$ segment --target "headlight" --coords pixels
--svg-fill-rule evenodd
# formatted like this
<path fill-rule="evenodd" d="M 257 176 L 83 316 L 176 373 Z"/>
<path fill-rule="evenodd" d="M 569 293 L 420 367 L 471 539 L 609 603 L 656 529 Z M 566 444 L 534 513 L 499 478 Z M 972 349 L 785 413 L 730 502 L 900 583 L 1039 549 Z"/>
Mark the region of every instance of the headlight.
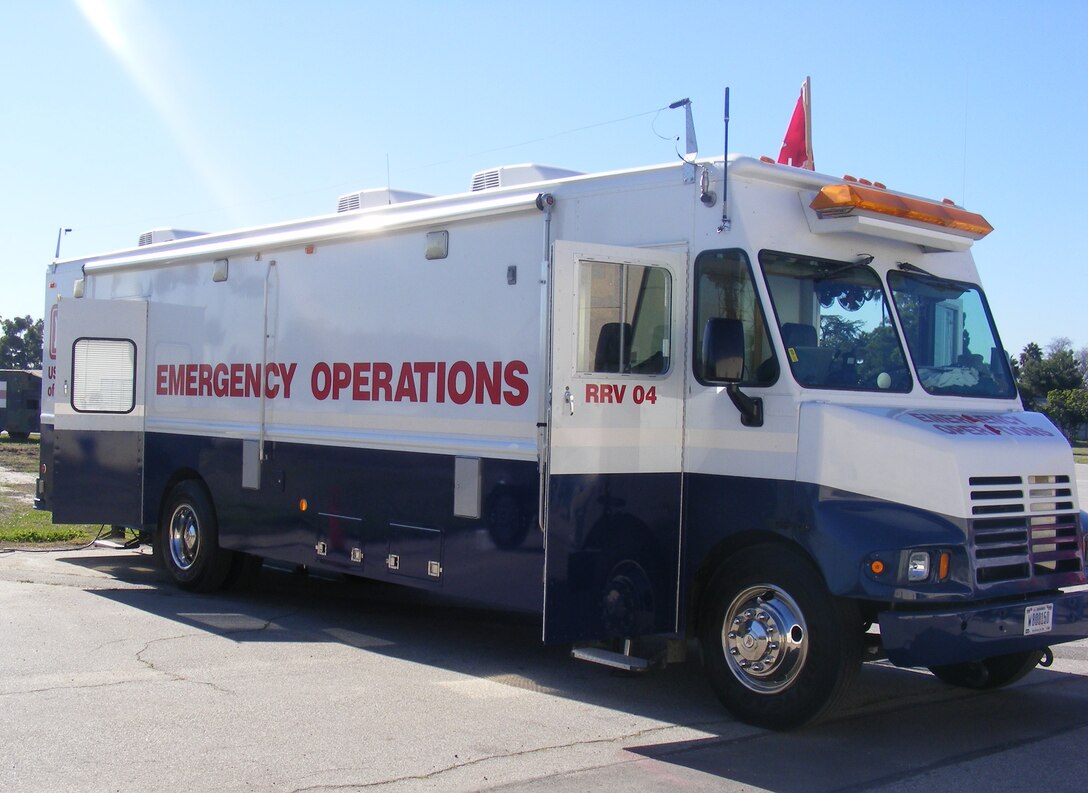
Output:
<path fill-rule="evenodd" d="M 864 560 L 862 568 L 866 576 L 875 581 L 887 584 L 896 582 L 900 585 L 912 586 L 918 584 L 932 585 L 945 583 L 952 578 L 952 551 L 940 548 L 925 550 L 921 549 L 885 550 L 873 552 Z"/>
<path fill-rule="evenodd" d="M 928 552 L 922 551 L 912 551 L 908 559 L 907 572 L 907 577 L 909 582 L 918 582 L 928 580 L 930 573 L 930 556 Z"/>

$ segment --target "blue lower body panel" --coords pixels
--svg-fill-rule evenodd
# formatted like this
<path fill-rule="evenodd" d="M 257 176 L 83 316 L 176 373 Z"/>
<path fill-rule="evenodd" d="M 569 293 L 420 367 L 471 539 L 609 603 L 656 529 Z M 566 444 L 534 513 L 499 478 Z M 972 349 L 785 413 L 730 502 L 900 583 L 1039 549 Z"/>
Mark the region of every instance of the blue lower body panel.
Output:
<path fill-rule="evenodd" d="M 549 485 L 549 506 L 545 606 L 545 642 L 556 643 L 673 633 L 677 628 L 677 585 L 679 549 L 681 477 L 678 473 L 653 473 L 645 474 L 591 474 L 552 476 Z"/>
<path fill-rule="evenodd" d="M 160 522 L 163 505 L 176 480 L 197 479 L 207 490 L 218 520 L 219 542 L 225 548 L 330 573 L 342 573 L 409 586 L 515 612 L 540 613 L 543 603 L 544 537 L 537 524 L 539 482 L 536 462 L 487 458 L 478 460 L 478 476 L 471 480 L 479 492 L 476 517 L 455 514 L 456 459 L 452 456 L 267 441 L 257 489 L 243 488 L 243 441 L 220 436 L 147 433 L 143 438 L 145 452 L 142 515 L 134 519 L 136 525 L 154 526 Z M 109 520 L 115 500 L 139 498 L 139 484 L 116 476 L 112 481 L 81 480 L 82 468 L 70 472 L 101 520 Z M 89 446 L 100 439 L 89 434 L 84 443 Z"/>
<path fill-rule="evenodd" d="M 1052 594 L 1018 602 L 942 611 L 909 612 L 905 611 L 885 612 L 880 615 L 879 621 L 883 646 L 889 659 L 898 666 L 933 666 L 958 663 L 1042 648 L 1055 644 L 1088 638 L 1088 590 Z M 1029 608 L 1053 604 L 1052 627 L 1047 631 L 1026 634 L 1025 616 Z"/>
<path fill-rule="evenodd" d="M 51 432 L 45 449 L 51 451 L 52 457 L 47 466 L 49 470 L 38 496 L 52 509 L 52 521 L 57 524 L 100 523 L 135 527 L 142 522 L 142 482 L 144 447 L 144 434 L 134 431 L 91 432 L 87 431 L 60 430 Z"/>

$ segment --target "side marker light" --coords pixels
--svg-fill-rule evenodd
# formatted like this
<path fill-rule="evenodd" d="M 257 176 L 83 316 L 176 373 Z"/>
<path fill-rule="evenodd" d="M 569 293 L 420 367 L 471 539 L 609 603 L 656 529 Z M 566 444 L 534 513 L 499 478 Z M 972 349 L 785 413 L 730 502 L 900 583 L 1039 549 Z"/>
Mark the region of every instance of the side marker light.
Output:
<path fill-rule="evenodd" d="M 938 563 L 938 568 L 937 581 L 943 581 L 948 578 L 950 570 L 950 553 L 946 551 L 940 553 Z"/>

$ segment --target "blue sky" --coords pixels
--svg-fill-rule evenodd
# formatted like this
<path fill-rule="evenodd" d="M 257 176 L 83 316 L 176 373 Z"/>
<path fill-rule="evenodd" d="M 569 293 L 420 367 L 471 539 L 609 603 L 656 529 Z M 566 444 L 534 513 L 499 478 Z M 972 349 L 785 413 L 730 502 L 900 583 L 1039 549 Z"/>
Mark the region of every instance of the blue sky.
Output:
<path fill-rule="evenodd" d="M 142 231 L 165 226 L 214 231 L 329 213 L 342 192 L 384 186 L 435 194 L 465 191 L 473 171 L 527 160 L 592 172 L 674 160 L 683 112 L 657 110 L 680 98 L 691 97 L 702 155 L 722 151 L 722 89 L 731 86 L 730 151 L 776 156 L 803 78 L 812 77 L 814 154 L 817 171 L 870 178 L 905 192 L 953 200 L 984 215 L 996 230 L 973 248 L 991 305 L 1009 352 L 1066 335 L 1077 348 L 1088 345 L 1088 269 L 1076 237 L 1085 227 L 1088 42 L 1088 4 L 1080 0 L 1041 2 L 720 2 L 427 2 L 167 0 L 143 4 L 125 0 L 5 2 L 0 40 L 0 234 L 0 316 L 43 315 L 44 268 L 53 257 L 59 226 L 73 229 L 62 241 L 62 259 L 132 246 Z"/>

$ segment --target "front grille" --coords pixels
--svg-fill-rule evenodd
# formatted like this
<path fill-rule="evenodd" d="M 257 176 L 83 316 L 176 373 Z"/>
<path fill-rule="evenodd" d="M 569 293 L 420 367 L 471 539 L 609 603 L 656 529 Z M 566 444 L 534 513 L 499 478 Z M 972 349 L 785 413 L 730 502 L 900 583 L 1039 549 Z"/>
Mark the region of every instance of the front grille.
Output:
<path fill-rule="evenodd" d="M 1082 559 L 1070 479 L 1068 475 L 1037 475 L 1025 477 L 1015 476 L 971 477 L 969 481 L 972 517 L 970 526 L 976 582 L 981 585 L 1075 572 L 1082 570 Z"/>

